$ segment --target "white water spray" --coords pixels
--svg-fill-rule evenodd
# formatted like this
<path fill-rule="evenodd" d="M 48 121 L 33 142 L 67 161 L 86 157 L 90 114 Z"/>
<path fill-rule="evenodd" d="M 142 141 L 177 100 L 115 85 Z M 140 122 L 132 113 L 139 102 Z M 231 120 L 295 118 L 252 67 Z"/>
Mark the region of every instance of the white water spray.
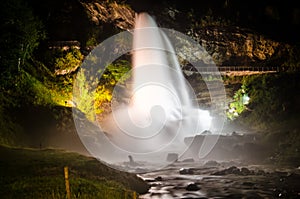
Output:
<path fill-rule="evenodd" d="M 201 110 L 192 101 L 195 97 L 192 89 L 184 77 L 176 56 L 175 52 L 168 38 L 162 30 L 158 28 L 153 19 L 147 13 L 140 13 L 136 19 L 133 40 L 133 55 L 132 59 L 133 67 L 132 71 L 133 77 L 130 103 L 124 107 L 119 107 L 113 111 L 112 115 L 104 126 L 105 131 L 109 133 L 112 142 L 117 146 L 131 153 L 150 153 L 154 151 L 175 152 L 179 152 L 183 150 L 187 147 L 184 142 L 184 137 L 191 136 L 210 129 L 211 122 L 211 118 L 208 111 Z"/>
<path fill-rule="evenodd" d="M 192 137 L 206 130 L 213 131 L 223 123 L 211 117 L 209 111 L 199 109 L 193 89 L 184 77 L 177 58 L 178 53 L 183 49 L 189 49 L 195 52 L 191 56 L 183 57 L 193 65 L 198 67 L 200 63 L 214 64 L 212 60 L 206 51 L 200 45 L 183 34 L 165 29 L 158 28 L 152 17 L 145 13 L 137 14 L 133 33 L 124 31 L 99 44 L 84 61 L 81 68 L 83 74 L 90 82 L 82 83 L 80 79 L 76 80 L 73 89 L 74 102 L 81 101 L 81 88 L 85 85 L 95 85 L 94 79 L 95 71 L 104 71 L 100 66 L 104 67 L 111 63 L 123 54 L 132 52 L 132 74 L 129 103 L 119 106 L 112 105 L 112 112 L 102 123 L 92 123 L 84 119 L 79 111 L 73 108 L 73 115 L 77 130 L 81 140 L 92 155 L 101 161 L 110 165 L 122 161 L 126 161 L 130 154 L 136 161 L 147 161 L 148 165 L 158 163 L 163 166 L 169 163 L 166 161 L 168 153 L 177 153 L 180 157 L 187 151 L 188 147 L 184 141 L 185 137 Z M 217 141 L 217 138 L 205 140 L 198 154 L 193 154 L 198 158 L 204 156 L 209 152 Z M 119 46 L 120 41 L 127 41 L 123 50 Z M 113 96 L 119 96 L 118 89 L 115 88 Z M 212 103 L 218 97 L 211 94 Z M 174 43 L 179 50 L 175 51 Z M 132 46 L 126 46 L 129 42 Z"/>

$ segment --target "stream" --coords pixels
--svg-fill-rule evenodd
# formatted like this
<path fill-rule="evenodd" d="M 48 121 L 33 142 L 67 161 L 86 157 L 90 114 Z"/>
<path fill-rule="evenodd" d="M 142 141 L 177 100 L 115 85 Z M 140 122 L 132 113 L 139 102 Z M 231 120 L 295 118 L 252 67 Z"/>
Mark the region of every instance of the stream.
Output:
<path fill-rule="evenodd" d="M 151 187 L 147 193 L 139 196 L 142 199 L 157 199 L 196 198 L 201 199 L 216 198 L 220 199 L 225 198 L 231 199 L 238 198 L 300 198 L 300 169 L 284 167 L 282 168 L 269 165 L 245 165 L 240 162 L 224 162 L 209 161 L 205 162 L 182 162 L 174 163 L 161 170 L 148 172 L 140 174 L 138 175 L 147 182 Z"/>

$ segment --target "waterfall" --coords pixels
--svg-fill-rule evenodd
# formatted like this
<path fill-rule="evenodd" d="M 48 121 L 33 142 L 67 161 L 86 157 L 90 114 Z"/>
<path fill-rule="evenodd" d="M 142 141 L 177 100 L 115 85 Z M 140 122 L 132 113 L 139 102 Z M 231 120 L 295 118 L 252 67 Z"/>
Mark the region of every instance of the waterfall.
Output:
<path fill-rule="evenodd" d="M 184 137 L 194 135 L 210 128 L 211 118 L 208 111 L 199 109 L 192 102 L 192 98 L 193 90 L 184 77 L 174 50 L 170 41 L 163 31 L 157 25 L 151 16 L 145 13 L 142 13 L 136 16 L 135 27 L 133 34 L 132 69 L 132 81 L 131 96 L 129 104 L 113 111 L 113 115 L 107 123 L 104 130 L 111 136 L 111 140 L 115 145 L 132 153 L 149 153 L 162 150 L 173 151 L 183 150 L 186 146 L 184 143 Z"/>

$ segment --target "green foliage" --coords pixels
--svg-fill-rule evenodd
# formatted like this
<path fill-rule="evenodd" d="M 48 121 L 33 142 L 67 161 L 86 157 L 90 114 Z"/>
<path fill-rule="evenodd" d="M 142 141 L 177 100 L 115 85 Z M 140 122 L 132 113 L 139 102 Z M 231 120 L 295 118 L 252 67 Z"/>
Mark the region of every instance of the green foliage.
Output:
<path fill-rule="evenodd" d="M 98 40 L 98 35 L 100 35 L 101 34 L 100 29 L 99 27 L 91 27 L 89 32 L 88 33 L 87 40 L 85 44 L 85 46 L 90 47 L 91 47 L 95 46 L 100 43 Z"/>
<path fill-rule="evenodd" d="M 1 1 L 0 14 L 0 44 L 1 48 L 0 53 L 0 91 L 1 95 L 0 96 L 0 143 L 8 145 L 16 144 L 16 140 L 22 139 L 22 127 L 14 121 L 14 116 L 8 113 L 11 107 L 18 107 L 30 104 L 46 104 L 50 102 L 51 97 L 49 92 L 43 85 L 43 84 L 29 73 L 25 71 L 29 68 L 33 68 L 31 65 L 34 52 L 37 48 L 41 40 L 45 39 L 46 35 L 41 21 L 35 16 L 30 8 L 24 0 L 6 0 Z"/>
<path fill-rule="evenodd" d="M 15 145 L 20 144 L 15 141 L 22 138 L 22 128 L 18 123 L 14 122 L 12 117 L 8 113 L 8 109 L 2 105 L 1 107 L 0 105 L 0 145 L 12 146 Z M 0 92 L 0 103 L 4 105 L 5 101 L 3 96 Z"/>
<path fill-rule="evenodd" d="M 58 104 L 64 106 L 71 106 L 71 104 L 65 102 L 71 102 L 72 97 L 73 85 L 73 81 L 76 75 L 76 72 L 82 63 L 84 57 L 80 51 L 80 50 L 74 47 L 70 47 L 70 48 L 66 50 L 57 48 L 53 49 L 48 49 L 38 55 L 40 61 L 34 60 L 31 69 L 27 69 L 27 71 L 40 81 L 49 90 L 51 94 L 51 98 L 54 104 Z"/>
<path fill-rule="evenodd" d="M 66 104 L 65 102 L 72 99 L 73 83 L 74 75 L 66 75 L 58 78 L 57 78 L 56 82 L 50 84 L 51 87 L 49 87 L 51 91 L 52 95 L 52 99 L 54 103 L 61 105 L 66 106 Z"/>
<path fill-rule="evenodd" d="M 76 75 L 76 72 L 82 63 L 84 57 L 79 49 L 72 47 L 66 50 L 60 49 L 48 49 L 41 53 L 40 52 L 39 59 L 41 61 L 33 60 L 34 67 L 30 70 L 30 74 L 34 74 L 34 77 L 40 80 L 51 93 L 53 103 L 58 104 L 64 106 L 71 106 L 71 104 L 65 102 L 70 102 L 72 98 L 73 85 L 73 81 Z"/>
<path fill-rule="evenodd" d="M 94 103 L 96 115 L 97 114 L 99 114 L 105 111 L 109 111 L 109 108 L 104 106 L 111 102 L 113 93 L 113 90 L 116 84 L 124 84 L 125 82 L 130 76 L 129 70 L 131 69 L 130 63 L 128 61 L 124 60 L 119 60 L 114 63 L 107 66 L 106 70 L 103 74 L 101 78 L 101 81 L 96 90 L 95 101 L 95 105 Z"/>
<path fill-rule="evenodd" d="M 84 57 L 81 53 L 79 49 L 75 48 L 70 48 L 70 50 L 66 51 L 62 51 L 62 56 L 60 57 L 55 58 L 55 69 L 60 71 L 64 71 L 64 73 L 66 73 L 74 71 L 80 66 L 82 62 Z"/>
<path fill-rule="evenodd" d="M 93 36 L 91 36 L 86 42 L 86 46 L 90 47 L 91 46 L 96 46 L 98 42 L 97 43 L 97 39 Z"/>
<path fill-rule="evenodd" d="M 8 82 L 3 86 L 2 91 L 5 98 L 4 98 L 6 102 L 2 105 L 5 107 L 17 107 L 29 105 L 43 105 L 43 106 L 52 104 L 53 102 L 51 97 L 52 95 L 49 89 L 40 81 L 34 77 L 32 75 L 21 69 L 17 74 L 16 76 L 10 78 Z"/>
<path fill-rule="evenodd" d="M 4 0 L 4 2 L 1 2 L 0 15 L 1 20 L 0 21 L 1 28 L 0 39 L 1 52 L 0 54 L 1 60 L 0 58 L 1 72 L 6 71 L 6 75 L 11 75 L 9 71 L 14 71 L 19 70 L 32 55 L 33 51 L 38 47 L 40 41 L 45 38 L 45 33 L 41 21 L 34 16 L 31 9 L 27 5 L 23 0 Z"/>
<path fill-rule="evenodd" d="M 243 84 L 247 90 L 249 95 L 250 99 L 247 112 L 246 110 L 241 116 L 240 121 L 242 121 L 249 126 L 250 126 L 262 129 L 268 128 L 273 126 L 277 123 L 288 120 L 292 118 L 299 113 L 299 108 L 300 86 L 299 79 L 299 72 L 286 73 L 268 74 L 260 75 L 244 76 Z"/>
<path fill-rule="evenodd" d="M 278 159 L 278 163 L 285 164 L 287 163 L 295 166 L 299 166 L 300 162 L 300 134 L 299 129 L 297 130 L 293 130 L 292 132 L 288 131 L 287 132 L 285 131 L 278 141 L 275 149 L 276 149 L 276 155 L 274 158 Z"/>
<path fill-rule="evenodd" d="M 282 65 L 285 68 L 290 71 L 300 70 L 300 49 L 299 44 L 290 48 L 288 52 L 287 58 Z"/>
<path fill-rule="evenodd" d="M 125 60 L 119 60 L 107 66 L 100 79 L 101 80 L 95 79 L 96 74 L 93 76 L 89 76 L 84 68 L 80 70 L 76 77 L 75 94 L 74 96 L 78 96 L 79 98 L 75 100 L 78 109 L 85 113 L 87 117 L 92 121 L 96 120 L 95 115 L 100 113 L 110 111 L 108 104 L 112 101 L 113 90 L 116 84 L 123 84 L 131 76 L 128 72 L 131 67 L 129 62 Z"/>
<path fill-rule="evenodd" d="M 242 85 L 240 89 L 235 93 L 233 97 L 233 101 L 230 103 L 228 108 L 229 108 L 226 113 L 227 117 L 231 120 L 233 120 L 237 118 L 242 112 L 246 110 L 247 107 L 246 106 L 248 103 L 248 97 L 247 90 L 245 86 L 246 85 Z"/>
<path fill-rule="evenodd" d="M 94 108 L 93 104 L 94 100 L 94 96 L 95 92 L 94 92 L 91 84 L 89 80 L 90 79 L 87 79 L 86 71 L 85 70 L 81 68 L 81 69 L 78 73 L 77 72 L 75 85 L 73 91 L 73 98 L 76 104 L 76 106 L 79 110 L 83 112 L 89 120 L 93 121 L 95 120 L 94 113 Z"/>

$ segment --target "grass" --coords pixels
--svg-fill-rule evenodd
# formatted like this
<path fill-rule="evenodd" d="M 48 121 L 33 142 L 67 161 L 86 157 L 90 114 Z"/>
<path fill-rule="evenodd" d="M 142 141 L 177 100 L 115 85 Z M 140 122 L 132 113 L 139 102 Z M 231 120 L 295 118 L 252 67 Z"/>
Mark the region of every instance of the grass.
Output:
<path fill-rule="evenodd" d="M 69 180 L 70 184 L 71 198 L 87 198 L 120 199 L 124 198 L 129 199 L 135 197 L 135 191 L 142 194 L 148 190 L 148 185 L 133 174 L 117 171 L 102 164 L 94 158 L 83 156 L 76 153 L 72 153 L 60 150 L 48 149 L 39 150 L 35 149 L 7 148 L 9 147 L 0 146 L 0 192 L 1 198 L 20 198 L 24 199 L 41 198 L 45 199 L 50 198 L 57 199 L 66 198 L 66 192 L 64 174 L 64 167 L 68 165 L 69 171 Z"/>

